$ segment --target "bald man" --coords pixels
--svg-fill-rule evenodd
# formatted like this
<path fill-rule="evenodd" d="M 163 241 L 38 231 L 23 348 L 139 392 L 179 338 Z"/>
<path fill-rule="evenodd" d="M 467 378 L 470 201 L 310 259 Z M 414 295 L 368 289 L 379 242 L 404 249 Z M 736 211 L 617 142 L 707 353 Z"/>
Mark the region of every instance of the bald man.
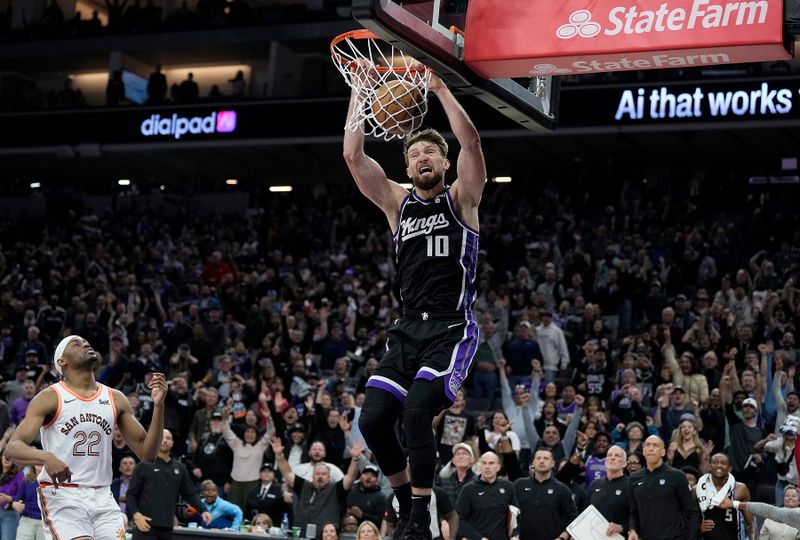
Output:
<path fill-rule="evenodd" d="M 456 504 L 456 508 L 460 521 L 459 534 L 450 536 L 462 540 L 509 540 L 510 534 L 507 524 L 507 515 L 509 506 L 519 507 L 513 484 L 507 480 L 501 479 L 497 476 L 501 468 L 500 458 L 493 452 L 487 452 L 480 457 L 480 476 L 476 479 L 462 488 Z"/>
<path fill-rule="evenodd" d="M 645 440 L 643 452 L 647 466 L 633 474 L 629 479 L 631 508 L 629 540 L 698 540 L 700 517 L 699 508 L 690 490 L 685 474 L 663 462 L 666 452 L 663 440 L 656 436 L 650 436 Z"/>
<path fill-rule="evenodd" d="M 629 482 L 624 473 L 627 462 L 626 451 L 619 446 L 611 446 L 608 451 L 605 459 L 606 477 L 595 480 L 591 483 L 588 489 L 589 502 L 610 522 L 605 535 L 610 536 L 616 534 L 627 534 L 629 526 L 630 511 L 629 496 Z"/>

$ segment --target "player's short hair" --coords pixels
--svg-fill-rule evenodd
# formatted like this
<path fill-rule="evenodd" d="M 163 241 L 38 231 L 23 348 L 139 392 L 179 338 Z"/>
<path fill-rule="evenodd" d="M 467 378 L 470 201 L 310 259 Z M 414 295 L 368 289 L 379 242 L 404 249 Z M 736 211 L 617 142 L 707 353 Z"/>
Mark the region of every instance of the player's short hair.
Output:
<path fill-rule="evenodd" d="M 443 157 L 446 157 L 448 152 L 448 144 L 440 133 L 432 128 L 421 130 L 405 136 L 403 149 L 404 157 L 406 164 L 408 164 L 408 149 L 414 144 L 421 141 L 427 141 L 436 145 L 439 149 Z"/>

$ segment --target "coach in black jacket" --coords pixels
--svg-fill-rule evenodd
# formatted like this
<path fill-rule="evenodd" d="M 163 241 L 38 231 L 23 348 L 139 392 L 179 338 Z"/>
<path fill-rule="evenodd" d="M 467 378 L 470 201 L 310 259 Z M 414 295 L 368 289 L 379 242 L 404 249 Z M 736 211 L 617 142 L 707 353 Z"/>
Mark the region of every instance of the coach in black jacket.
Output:
<path fill-rule="evenodd" d="M 185 467 L 180 461 L 172 459 L 170 455 L 173 443 L 172 434 L 164 429 L 157 459 L 152 463 L 139 463 L 134 470 L 127 493 L 128 510 L 132 516 L 135 528 L 133 536 L 134 540 L 171 540 L 176 506 L 180 495 L 199 511 L 205 508 L 203 502 Z M 210 523 L 212 516 L 203 510 L 203 518 L 206 524 Z"/>
<path fill-rule="evenodd" d="M 456 504 L 456 508 L 460 521 L 459 534 L 455 538 L 473 540 L 480 540 L 484 538 L 491 540 L 508 540 L 509 536 L 507 518 L 509 506 L 518 507 L 513 484 L 509 481 L 496 478 L 501 466 L 499 458 L 494 452 L 487 452 L 480 457 L 480 476 L 472 482 L 462 488 Z"/>
<path fill-rule="evenodd" d="M 643 451 L 647 466 L 633 474 L 629 479 L 631 510 L 629 540 L 698 540 L 700 512 L 695 499 L 689 489 L 688 482 L 684 473 L 664 463 L 665 450 L 664 443 L 658 436 L 650 436 L 645 441 Z"/>
<path fill-rule="evenodd" d="M 627 456 L 625 450 L 617 446 L 613 446 L 608 450 L 605 462 L 607 476 L 593 481 L 588 489 L 589 502 L 608 520 L 609 525 L 605 535 L 610 536 L 616 534 L 627 536 L 630 518 L 629 481 L 624 473 L 627 461 Z"/>
<path fill-rule="evenodd" d="M 519 532 L 520 540 L 552 540 L 558 538 L 568 540 L 569 536 L 566 530 L 567 525 L 577 517 L 578 513 L 569 488 L 552 476 L 555 463 L 552 450 L 541 448 L 535 451 L 531 468 L 531 476 L 514 481 L 514 488 L 521 512 Z"/>

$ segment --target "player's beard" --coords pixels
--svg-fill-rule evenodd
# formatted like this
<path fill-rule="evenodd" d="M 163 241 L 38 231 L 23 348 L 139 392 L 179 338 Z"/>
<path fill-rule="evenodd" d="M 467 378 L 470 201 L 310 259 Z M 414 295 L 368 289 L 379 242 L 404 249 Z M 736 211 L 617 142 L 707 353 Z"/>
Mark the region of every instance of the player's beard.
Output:
<path fill-rule="evenodd" d="M 413 185 L 418 189 L 424 191 L 429 191 L 443 181 L 443 173 L 434 171 L 431 175 L 427 175 L 423 178 L 421 175 L 417 175 L 412 178 Z"/>

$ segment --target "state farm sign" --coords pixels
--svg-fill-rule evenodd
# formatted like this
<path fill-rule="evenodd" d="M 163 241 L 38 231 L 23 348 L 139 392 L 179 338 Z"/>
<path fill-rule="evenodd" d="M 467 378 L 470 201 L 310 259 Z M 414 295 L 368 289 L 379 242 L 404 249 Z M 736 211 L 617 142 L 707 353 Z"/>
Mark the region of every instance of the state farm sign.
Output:
<path fill-rule="evenodd" d="M 784 59 L 792 57 L 784 46 L 782 33 L 783 15 L 783 0 L 722 1 L 718 0 L 671 0 L 660 3 L 640 0 L 503 0 L 470 0 L 467 15 L 464 56 L 467 64 L 480 75 L 490 78 L 575 74 L 595 72 L 697 66 Z"/>

